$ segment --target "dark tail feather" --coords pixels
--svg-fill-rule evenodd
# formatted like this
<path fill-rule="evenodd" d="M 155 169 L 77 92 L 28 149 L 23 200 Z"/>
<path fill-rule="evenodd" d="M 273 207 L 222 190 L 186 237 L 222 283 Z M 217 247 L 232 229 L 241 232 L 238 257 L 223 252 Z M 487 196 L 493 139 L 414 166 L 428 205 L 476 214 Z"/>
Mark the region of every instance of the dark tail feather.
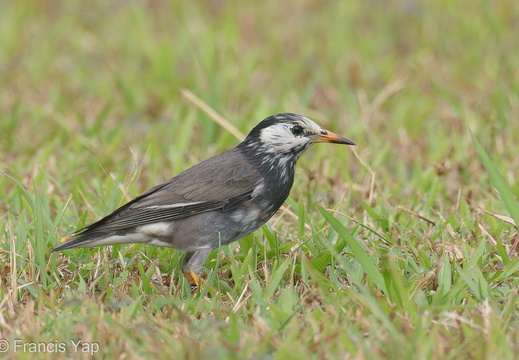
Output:
<path fill-rule="evenodd" d="M 81 237 L 77 238 L 74 238 L 70 240 L 69 240 L 62 244 L 52 249 L 51 252 L 55 252 L 69 249 L 77 247 L 77 245 L 81 244 L 83 241 L 81 238 Z"/>
<path fill-rule="evenodd" d="M 99 236 L 99 234 L 94 235 L 85 233 L 86 228 L 83 228 L 61 239 L 63 243 L 50 251 L 55 252 L 69 249 L 79 247 L 88 247 L 88 243 L 92 241 L 95 238 Z"/>
<path fill-rule="evenodd" d="M 138 238 L 135 237 L 131 238 L 131 234 L 138 234 L 129 229 L 124 231 L 111 229 L 109 230 L 95 223 L 84 228 L 80 229 L 68 236 L 62 239 L 63 244 L 59 245 L 50 251 L 55 252 L 75 248 L 81 248 L 103 246 L 107 245 L 124 244 L 147 242 L 148 239 L 144 236 Z"/>
<path fill-rule="evenodd" d="M 112 235 L 111 233 L 97 229 L 98 222 L 87 226 L 77 230 L 71 234 L 61 239 L 63 243 L 50 251 L 55 252 L 74 248 L 95 246 L 97 246 L 91 243 L 97 242 L 95 240 L 101 239 L 108 236 Z"/>

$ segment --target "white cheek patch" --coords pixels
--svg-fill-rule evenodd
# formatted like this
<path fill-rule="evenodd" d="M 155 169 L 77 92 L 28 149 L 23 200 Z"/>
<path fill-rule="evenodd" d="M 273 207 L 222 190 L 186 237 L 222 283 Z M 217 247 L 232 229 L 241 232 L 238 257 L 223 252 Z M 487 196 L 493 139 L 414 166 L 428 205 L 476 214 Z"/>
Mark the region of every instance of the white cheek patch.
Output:
<path fill-rule="evenodd" d="M 296 148 L 300 146 L 304 146 L 309 140 L 306 136 L 294 136 L 291 131 L 289 125 L 285 124 L 275 124 L 277 125 L 266 127 L 268 128 L 263 129 L 260 135 L 260 139 L 266 148 L 267 151 L 275 153 L 278 152 L 284 153 L 289 152 Z"/>

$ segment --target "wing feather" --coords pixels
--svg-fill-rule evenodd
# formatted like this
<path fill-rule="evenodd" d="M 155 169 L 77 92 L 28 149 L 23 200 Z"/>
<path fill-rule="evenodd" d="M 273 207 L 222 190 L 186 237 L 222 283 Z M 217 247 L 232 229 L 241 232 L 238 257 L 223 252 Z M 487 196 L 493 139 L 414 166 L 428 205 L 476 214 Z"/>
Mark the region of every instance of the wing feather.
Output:
<path fill-rule="evenodd" d="M 235 148 L 219 154 L 192 167 L 169 180 L 150 189 L 119 208 L 109 215 L 98 221 L 74 232 L 70 238 L 77 244 L 105 234 L 130 232 L 140 226 L 153 223 L 180 219 L 204 212 L 216 210 L 229 211 L 251 200 L 253 191 L 262 177 L 256 169 L 243 155 L 239 149 Z M 53 250 L 58 250 L 68 244 L 66 243 Z"/>

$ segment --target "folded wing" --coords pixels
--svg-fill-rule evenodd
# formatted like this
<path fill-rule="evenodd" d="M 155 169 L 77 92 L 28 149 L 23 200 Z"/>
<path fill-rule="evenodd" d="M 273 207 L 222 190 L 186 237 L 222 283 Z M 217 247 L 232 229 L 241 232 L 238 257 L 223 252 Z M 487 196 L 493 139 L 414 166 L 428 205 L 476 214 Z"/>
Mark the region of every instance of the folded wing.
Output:
<path fill-rule="evenodd" d="M 134 232 L 138 227 L 153 223 L 174 221 L 208 211 L 229 211 L 251 200 L 253 191 L 261 176 L 250 162 L 247 162 L 239 150 L 235 148 L 221 153 L 190 168 L 173 178 L 146 191 L 104 218 L 77 231 L 65 239 L 65 243 L 52 250 L 58 251 L 79 246 L 93 239 L 117 234 L 122 235 Z"/>

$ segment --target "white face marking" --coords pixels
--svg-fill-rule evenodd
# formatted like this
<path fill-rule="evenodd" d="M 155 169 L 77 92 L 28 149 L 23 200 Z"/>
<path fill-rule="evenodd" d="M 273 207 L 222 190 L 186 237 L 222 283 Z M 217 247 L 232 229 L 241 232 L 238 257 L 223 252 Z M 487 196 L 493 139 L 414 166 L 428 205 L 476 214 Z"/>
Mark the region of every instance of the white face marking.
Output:
<path fill-rule="evenodd" d="M 287 123 L 278 123 L 267 127 L 261 130 L 260 139 L 264 146 L 264 150 L 271 153 L 287 153 L 291 152 L 295 149 L 301 148 L 305 148 L 309 146 L 310 138 L 306 135 L 320 133 L 322 130 L 316 123 L 306 118 L 302 118 L 296 121 Z M 304 133 L 300 135 L 294 135 L 292 129 L 296 124 L 303 128 Z"/>

